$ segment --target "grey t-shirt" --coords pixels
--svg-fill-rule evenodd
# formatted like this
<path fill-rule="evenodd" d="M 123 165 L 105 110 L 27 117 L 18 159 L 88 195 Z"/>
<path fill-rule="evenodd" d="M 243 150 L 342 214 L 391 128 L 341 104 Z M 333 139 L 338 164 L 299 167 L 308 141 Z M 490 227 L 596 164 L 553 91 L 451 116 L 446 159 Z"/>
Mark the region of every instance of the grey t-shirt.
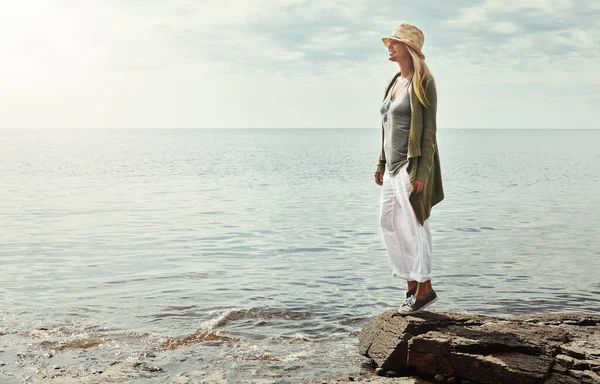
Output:
<path fill-rule="evenodd" d="M 409 92 L 411 79 L 407 80 L 398 77 L 397 81 L 403 81 L 405 84 L 397 84 L 400 88 L 394 100 L 391 100 L 391 89 L 384 101 L 380 111 L 382 115 L 382 121 L 384 129 L 384 151 L 386 159 L 386 169 L 394 176 L 402 166 L 407 163 L 408 139 L 410 130 L 411 116 L 411 110 Z"/>

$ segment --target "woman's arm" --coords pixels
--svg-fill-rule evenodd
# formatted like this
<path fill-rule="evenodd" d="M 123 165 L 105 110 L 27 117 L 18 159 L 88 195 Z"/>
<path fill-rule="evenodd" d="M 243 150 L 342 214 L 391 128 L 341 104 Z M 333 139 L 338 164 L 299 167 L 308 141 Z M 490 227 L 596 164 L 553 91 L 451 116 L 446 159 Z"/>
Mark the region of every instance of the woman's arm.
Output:
<path fill-rule="evenodd" d="M 385 171 L 386 160 L 384 151 L 383 146 L 384 134 L 383 125 L 382 127 L 382 144 L 377 166 L 375 172 L 374 176 L 376 184 L 377 184 L 381 186 L 383 183 L 383 175 Z"/>
<path fill-rule="evenodd" d="M 381 149 L 380 153 L 376 170 L 376 172 L 381 172 L 383 173 L 385 171 L 386 159 L 383 146 L 384 142 L 384 130 L 382 125 L 382 127 Z"/>
<path fill-rule="evenodd" d="M 437 125 L 436 121 L 437 107 L 437 94 L 435 82 L 433 78 L 431 78 L 427 81 L 426 88 L 426 95 L 429 106 L 423 106 L 423 129 L 421 141 L 421 155 L 419 159 L 416 179 L 425 182 L 427 181 L 433 164 L 436 145 L 436 137 Z"/>

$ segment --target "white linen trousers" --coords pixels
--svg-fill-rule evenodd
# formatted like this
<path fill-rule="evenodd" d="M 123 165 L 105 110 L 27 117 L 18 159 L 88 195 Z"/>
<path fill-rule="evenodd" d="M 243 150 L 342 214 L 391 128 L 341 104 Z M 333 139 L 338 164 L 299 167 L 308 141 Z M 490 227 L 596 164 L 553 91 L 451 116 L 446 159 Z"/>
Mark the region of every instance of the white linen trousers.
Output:
<path fill-rule="evenodd" d="M 381 198 L 380 224 L 383 238 L 389 257 L 394 274 L 408 281 L 424 282 L 432 279 L 432 240 L 428 220 L 421 226 L 410 203 L 409 198 L 412 187 L 407 169 L 408 163 L 401 167 L 395 176 L 391 175 L 387 169 L 384 173 Z"/>

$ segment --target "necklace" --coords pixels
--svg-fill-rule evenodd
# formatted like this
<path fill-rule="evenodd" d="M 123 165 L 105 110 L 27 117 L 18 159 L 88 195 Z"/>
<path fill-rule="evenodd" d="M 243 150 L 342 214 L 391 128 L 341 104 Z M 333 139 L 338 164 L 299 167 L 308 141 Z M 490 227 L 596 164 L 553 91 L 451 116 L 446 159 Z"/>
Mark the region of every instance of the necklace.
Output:
<path fill-rule="evenodd" d="M 391 91 L 390 94 L 390 101 L 394 101 L 397 96 L 405 89 L 408 91 L 408 88 L 412 82 L 412 76 L 409 78 L 402 78 L 404 79 L 404 83 L 402 87 L 397 91 L 395 93 L 396 87 L 397 89 L 398 78 L 401 78 L 401 76 L 398 76 L 395 81 Z"/>

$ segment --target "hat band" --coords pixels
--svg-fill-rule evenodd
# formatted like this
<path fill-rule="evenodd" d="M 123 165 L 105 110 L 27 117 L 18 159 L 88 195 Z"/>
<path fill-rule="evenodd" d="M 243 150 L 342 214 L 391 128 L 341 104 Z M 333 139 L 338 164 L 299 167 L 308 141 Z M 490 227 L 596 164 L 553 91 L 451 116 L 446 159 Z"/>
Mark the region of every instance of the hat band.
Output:
<path fill-rule="evenodd" d="M 410 39 L 401 37 L 395 35 L 391 35 L 388 39 L 396 39 L 408 45 L 412 48 L 416 50 L 417 54 L 424 58 L 425 57 L 420 47 L 415 42 Z"/>
<path fill-rule="evenodd" d="M 394 38 L 399 40 L 406 41 L 412 44 L 416 47 L 418 47 L 418 44 L 411 39 L 397 36 L 393 35 L 392 34 L 391 38 Z"/>

